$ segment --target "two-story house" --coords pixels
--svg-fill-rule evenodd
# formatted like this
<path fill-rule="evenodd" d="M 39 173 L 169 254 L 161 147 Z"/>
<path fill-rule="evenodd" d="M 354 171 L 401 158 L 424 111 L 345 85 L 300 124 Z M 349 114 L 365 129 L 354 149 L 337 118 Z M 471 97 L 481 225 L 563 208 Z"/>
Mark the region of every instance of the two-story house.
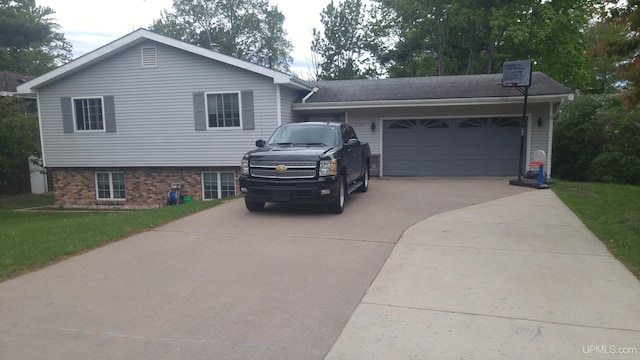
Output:
<path fill-rule="evenodd" d="M 361 139 L 369 142 L 376 159 L 374 174 L 388 176 L 416 176 L 513 175 L 517 173 L 522 113 L 522 93 L 499 88 L 500 74 L 394 79 L 306 82 L 287 74 L 140 29 L 17 87 L 20 93 L 37 94 L 44 164 L 52 175 L 56 202 L 67 207 L 94 208 L 108 207 L 141 208 L 165 206 L 170 183 L 182 183 L 183 194 L 200 201 L 237 195 L 236 183 L 242 154 L 253 148 L 255 140 L 267 138 L 276 127 L 285 123 L 314 120 L 336 120 L 351 123 Z M 554 106 L 573 97 L 570 90 L 541 73 L 534 73 L 529 95 L 529 111 L 527 115 L 527 162 L 534 150 L 544 149 L 550 158 Z"/>

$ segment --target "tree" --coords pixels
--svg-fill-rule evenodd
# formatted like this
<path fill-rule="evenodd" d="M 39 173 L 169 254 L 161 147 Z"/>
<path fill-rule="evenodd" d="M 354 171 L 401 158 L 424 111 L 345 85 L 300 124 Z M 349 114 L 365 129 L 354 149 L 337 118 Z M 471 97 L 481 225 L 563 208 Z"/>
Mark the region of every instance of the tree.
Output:
<path fill-rule="evenodd" d="M 630 0 L 621 3 L 610 0 L 609 2 L 614 6 L 609 9 L 609 15 L 606 21 L 612 24 L 624 27 L 627 32 L 626 36 L 610 39 L 603 41 L 603 45 L 606 49 L 606 53 L 612 56 L 618 56 L 624 59 L 619 65 L 619 75 L 628 82 L 627 88 L 624 92 L 622 97 L 628 109 L 636 109 L 640 104 L 640 0 Z"/>
<path fill-rule="evenodd" d="M 49 7 L 36 6 L 35 0 L 0 0 L 0 69 L 33 75 L 39 75 L 69 61 L 72 57 L 71 53 L 72 45 L 67 41 L 62 33 L 57 32 L 58 26 L 51 17 L 55 12 Z"/>
<path fill-rule="evenodd" d="M 319 65 L 320 69 L 319 78 L 326 80 L 368 78 L 377 77 L 380 73 L 375 56 L 383 46 L 383 40 L 386 34 L 384 27 L 378 25 L 383 23 L 375 20 L 382 16 L 376 8 L 363 5 L 362 0 L 349 0 L 339 1 L 337 7 L 332 0 L 320 14 L 324 30 L 313 29 L 312 51 L 318 54 L 322 59 Z"/>
<path fill-rule="evenodd" d="M 39 138 L 37 115 L 25 115 L 25 102 L 20 98 L 4 96 L 0 98 L 0 144 L 3 144 L 0 148 L 0 193 L 13 192 L 11 186 L 16 183 L 28 181 L 30 179 L 24 179 L 25 169 L 31 156 L 40 157 Z"/>
<path fill-rule="evenodd" d="M 536 69 L 571 87 L 578 88 L 585 82 L 586 74 L 585 69 L 586 57 L 583 33 L 599 0 L 550 1 L 510 0 L 427 0 L 419 2 L 411 0 L 375 0 L 393 14 L 398 31 L 398 40 L 395 47 L 380 57 L 391 76 L 451 75 L 501 72 L 503 61 L 530 59 L 536 61 Z"/>
<path fill-rule="evenodd" d="M 286 39 L 287 33 L 283 26 L 285 18 L 276 6 L 269 6 L 268 0 L 173 0 L 173 12 L 165 11 L 161 14 L 161 18 L 154 21 L 150 28 L 153 31 L 192 44 L 207 48 L 217 46 L 221 53 L 233 56 L 238 58 L 285 72 L 289 72 L 289 65 L 293 60 L 290 55 L 292 48 L 291 42 Z"/>
<path fill-rule="evenodd" d="M 603 94 L 618 93 L 623 80 L 617 72 L 619 64 L 625 60 L 622 56 L 609 54 L 609 49 L 608 44 L 623 41 L 627 34 L 623 26 L 606 22 L 596 22 L 589 27 L 585 32 L 585 37 L 587 45 L 588 56 L 586 66 L 587 69 L 592 69 L 588 81 L 582 90 L 586 93 L 597 94 Z"/>

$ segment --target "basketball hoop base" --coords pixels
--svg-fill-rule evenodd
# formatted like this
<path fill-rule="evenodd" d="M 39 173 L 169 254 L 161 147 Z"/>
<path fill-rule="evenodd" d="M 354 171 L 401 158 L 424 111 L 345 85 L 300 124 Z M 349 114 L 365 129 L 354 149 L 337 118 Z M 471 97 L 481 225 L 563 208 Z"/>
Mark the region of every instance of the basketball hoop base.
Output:
<path fill-rule="evenodd" d="M 516 186 L 530 187 L 538 189 L 549 189 L 549 188 L 548 184 L 544 183 L 540 184 L 537 180 L 532 179 L 522 178 L 520 179 L 516 178 L 510 180 L 508 184 Z"/>

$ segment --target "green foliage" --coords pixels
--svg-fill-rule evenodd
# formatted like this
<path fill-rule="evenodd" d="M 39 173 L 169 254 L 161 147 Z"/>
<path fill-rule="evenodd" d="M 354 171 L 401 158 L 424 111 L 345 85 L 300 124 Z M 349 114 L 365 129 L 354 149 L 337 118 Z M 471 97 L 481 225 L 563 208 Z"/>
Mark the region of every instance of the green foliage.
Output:
<path fill-rule="evenodd" d="M 565 104 L 560 108 L 555 120 L 554 131 L 553 153 L 554 175 L 560 178 L 579 181 L 594 181 L 613 182 L 631 184 L 640 184 L 640 114 L 626 112 L 620 99 L 615 96 L 580 96 L 573 101 Z"/>
<path fill-rule="evenodd" d="M 591 69 L 588 79 L 585 85 L 581 90 L 586 93 L 595 94 L 605 94 L 618 93 L 622 78 L 617 74 L 618 66 L 624 59 L 622 56 L 612 55 L 608 52 L 608 44 L 623 40 L 626 36 L 626 31 L 623 26 L 609 23 L 598 22 L 592 25 L 585 31 L 585 40 L 587 44 L 588 55 L 587 59 L 586 68 Z"/>
<path fill-rule="evenodd" d="M 640 104 L 640 1 L 636 0 L 631 0 L 622 2 L 618 1 L 608 0 L 611 6 L 606 21 L 611 24 L 622 27 L 625 31 L 625 36 L 617 37 L 608 39 L 604 39 L 601 45 L 606 53 L 612 56 L 622 57 L 625 61 L 619 63 L 619 74 L 626 80 L 628 85 L 623 94 L 623 99 L 628 109 L 636 109 Z"/>
<path fill-rule="evenodd" d="M 214 206 L 221 203 L 221 200 L 211 201 L 201 201 L 183 205 L 128 212 L 75 212 L 66 210 L 43 212 L 18 212 L 10 210 L 23 208 L 35 205 L 53 205 L 53 198 L 40 196 L 35 199 L 26 195 L 15 196 L 0 196 L 0 281 L 23 272 L 39 268 L 62 258 L 82 252 L 155 227 Z"/>
<path fill-rule="evenodd" d="M 21 98 L 7 97 L 0 97 L 0 144 L 3 144 L 0 148 L 0 193 L 6 193 L 15 191 L 11 185 L 30 180 L 25 178 L 25 168 L 28 164 L 30 156 L 40 157 L 38 124 L 36 115 L 25 115 L 25 103 Z"/>
<path fill-rule="evenodd" d="M 332 0 L 321 13 L 321 22 L 324 28 L 324 32 L 314 28 L 311 50 L 320 55 L 323 61 L 319 64 L 320 70 L 319 77 L 324 80 L 342 80 L 362 78 L 373 78 L 379 76 L 375 55 L 382 45 L 379 40 L 385 38 L 385 28 L 378 26 L 379 22 L 374 20 L 382 15 L 373 7 L 369 8 L 363 4 L 361 0 L 346 0 L 338 2 L 337 7 Z"/>
<path fill-rule="evenodd" d="M 293 60 L 290 55 L 292 45 L 290 41 L 286 39 L 287 33 L 284 29 L 284 16 L 276 6 L 269 6 L 268 0 L 173 0 L 173 12 L 166 11 L 150 26 L 150 30 L 179 40 L 206 48 L 210 48 L 214 44 L 218 46 L 221 53 L 233 56 L 238 58 L 285 72 L 289 72 L 289 65 Z"/>
<path fill-rule="evenodd" d="M 54 11 L 48 7 L 36 6 L 36 0 L 0 0 L 0 69 L 32 75 L 39 75 L 71 60 L 71 50 L 72 46 L 65 38 L 63 34 L 56 31 L 59 27 L 52 18 Z"/>
<path fill-rule="evenodd" d="M 491 73 L 501 73 L 503 61 L 531 59 L 536 62 L 535 70 L 544 72 L 553 78 L 573 88 L 581 88 L 588 78 L 584 32 L 600 0 L 553 1 L 505 0 L 427 0 L 419 2 L 411 0 L 376 0 L 394 15 L 389 22 L 397 27 L 397 45 L 387 53 L 379 56 L 391 77 Z"/>
<path fill-rule="evenodd" d="M 633 156 L 618 152 L 604 152 L 597 155 L 592 161 L 589 176 L 590 180 L 598 182 L 603 182 L 625 184 L 640 184 L 640 157 Z"/>

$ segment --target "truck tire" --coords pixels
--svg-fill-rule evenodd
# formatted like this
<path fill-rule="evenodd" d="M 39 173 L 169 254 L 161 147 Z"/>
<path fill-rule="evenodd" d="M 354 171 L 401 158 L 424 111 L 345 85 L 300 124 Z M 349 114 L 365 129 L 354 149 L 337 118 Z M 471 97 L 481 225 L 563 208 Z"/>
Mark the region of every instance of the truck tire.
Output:
<path fill-rule="evenodd" d="M 347 195 L 346 186 L 344 178 L 340 175 L 339 180 L 339 188 L 337 196 L 334 197 L 334 202 L 329 205 L 329 212 L 335 214 L 340 214 L 343 212 L 346 199 Z"/>
<path fill-rule="evenodd" d="M 355 190 L 358 192 L 359 192 L 363 193 L 368 191 L 370 175 L 370 169 L 368 165 L 367 166 L 365 170 L 365 173 L 361 179 L 363 183 L 360 187 Z"/>
<path fill-rule="evenodd" d="M 265 204 L 264 202 L 260 202 L 250 201 L 246 198 L 245 199 L 245 205 L 247 209 L 248 210 L 252 212 L 261 211 L 264 209 Z"/>

